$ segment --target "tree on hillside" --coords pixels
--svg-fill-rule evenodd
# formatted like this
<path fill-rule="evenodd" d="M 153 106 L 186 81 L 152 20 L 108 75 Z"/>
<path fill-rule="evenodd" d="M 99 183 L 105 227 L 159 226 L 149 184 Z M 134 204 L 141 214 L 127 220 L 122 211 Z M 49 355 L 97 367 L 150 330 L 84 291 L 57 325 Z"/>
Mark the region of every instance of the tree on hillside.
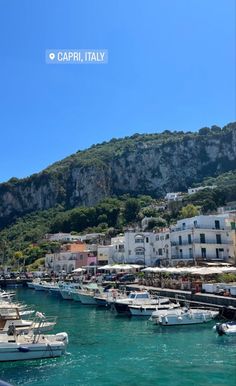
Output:
<path fill-rule="evenodd" d="M 192 204 L 188 204 L 188 205 L 182 208 L 180 212 L 180 217 L 183 218 L 188 218 L 196 216 L 199 214 L 199 211 L 197 207 Z"/>
<path fill-rule="evenodd" d="M 146 230 L 149 230 L 150 231 L 154 229 L 155 228 L 163 228 L 167 226 L 167 221 L 161 217 L 155 217 L 157 218 L 153 218 L 148 221 L 148 225 Z"/>
<path fill-rule="evenodd" d="M 218 210 L 217 209 L 217 206 L 215 202 L 216 201 L 210 200 L 212 199 L 209 199 L 205 200 L 205 201 L 202 207 L 203 214 L 204 213 L 208 213 L 214 211 Z"/>
<path fill-rule="evenodd" d="M 131 222 L 136 220 L 139 212 L 140 206 L 138 200 L 134 198 L 129 198 L 125 203 L 124 214 L 124 218 L 127 223 Z"/>

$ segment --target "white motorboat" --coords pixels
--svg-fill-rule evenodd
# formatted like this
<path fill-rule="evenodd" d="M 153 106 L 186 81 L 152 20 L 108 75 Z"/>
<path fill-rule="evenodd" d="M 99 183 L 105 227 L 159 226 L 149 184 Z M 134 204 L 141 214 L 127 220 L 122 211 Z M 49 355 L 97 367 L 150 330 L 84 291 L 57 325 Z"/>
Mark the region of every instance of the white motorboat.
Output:
<path fill-rule="evenodd" d="M 231 335 L 235 335 L 236 337 L 236 322 L 234 321 L 230 321 L 232 322 L 218 323 L 214 326 L 214 330 L 216 330 L 219 335 L 226 335 L 230 336 Z"/>
<path fill-rule="evenodd" d="M 113 301 L 114 301 L 119 298 L 124 298 L 124 293 L 123 293 L 117 289 L 111 288 L 112 289 L 104 290 L 105 291 L 94 296 L 94 298 L 96 301 L 98 306 L 105 307 L 109 307 Z"/>
<path fill-rule="evenodd" d="M 39 278 L 34 278 L 36 279 L 32 279 L 34 280 L 32 281 L 27 282 L 27 284 L 28 288 L 35 289 L 35 284 L 39 284 L 41 281 L 41 279 Z"/>
<path fill-rule="evenodd" d="M 180 308 L 180 304 L 178 303 L 174 303 L 169 301 L 165 303 L 150 304 L 146 304 L 136 305 L 138 304 L 129 305 L 129 310 L 132 316 L 150 317 L 154 311 L 161 311 L 163 312 L 167 310 L 173 310 L 177 308 Z"/>
<path fill-rule="evenodd" d="M 16 296 L 15 295 L 15 292 L 0 291 L 0 301 L 12 301 L 12 297 Z"/>
<path fill-rule="evenodd" d="M 76 283 L 72 283 L 70 284 L 66 284 L 60 288 L 60 292 L 63 299 L 68 300 L 73 300 L 73 296 L 72 295 L 74 291 L 76 294 L 76 289 L 82 289 L 81 284 Z"/>
<path fill-rule="evenodd" d="M 34 283 L 34 289 L 37 291 L 44 291 L 48 289 L 46 287 L 47 283 L 48 282 L 43 281 L 45 282 L 42 282 Z"/>
<path fill-rule="evenodd" d="M 97 300 L 96 302 L 95 296 L 100 294 L 103 293 L 104 289 L 103 288 L 98 286 L 95 284 L 96 285 L 91 285 L 81 290 L 78 290 L 77 293 L 81 303 L 85 305 L 97 305 Z"/>
<path fill-rule="evenodd" d="M 151 296 L 149 292 L 145 291 L 133 291 L 127 296 L 122 298 L 118 298 L 114 299 L 111 303 L 111 308 L 115 310 L 118 314 L 126 314 L 130 315 L 130 308 L 128 308 L 132 305 L 141 305 L 139 306 L 155 305 L 167 303 L 169 302 L 169 298 L 165 298 L 157 297 L 155 298 Z"/>
<path fill-rule="evenodd" d="M 9 305 L 5 306 L 0 306 L 0 333 L 3 334 L 7 333 L 9 329 L 13 326 L 17 332 L 22 332 L 27 333 L 32 330 L 34 333 L 45 332 L 52 330 L 56 323 L 56 317 L 46 317 L 42 314 L 38 312 L 33 320 L 27 320 L 21 319 L 19 308 L 13 305 Z M 43 318 L 43 324 L 41 319 Z"/>
<path fill-rule="evenodd" d="M 70 294 L 73 300 L 79 302 L 80 302 L 80 299 L 78 291 L 81 291 L 78 289 L 75 289 L 71 290 Z"/>
<path fill-rule="evenodd" d="M 209 322 L 214 318 L 219 315 L 219 312 L 210 310 L 202 309 L 193 309 L 185 307 L 180 308 L 176 308 L 175 310 L 167 310 L 163 312 L 161 310 L 153 312 L 150 319 L 155 323 L 163 326 L 180 325 L 195 324 L 199 324 Z"/>
<path fill-rule="evenodd" d="M 13 333 L 13 335 L 9 335 L 5 334 L 0 336 L 0 362 L 13 361 L 30 360 L 34 359 L 49 358 L 59 357 L 65 353 L 68 342 L 68 334 L 64 332 L 53 335 L 40 335 L 42 334 L 34 335 L 18 335 Z"/>

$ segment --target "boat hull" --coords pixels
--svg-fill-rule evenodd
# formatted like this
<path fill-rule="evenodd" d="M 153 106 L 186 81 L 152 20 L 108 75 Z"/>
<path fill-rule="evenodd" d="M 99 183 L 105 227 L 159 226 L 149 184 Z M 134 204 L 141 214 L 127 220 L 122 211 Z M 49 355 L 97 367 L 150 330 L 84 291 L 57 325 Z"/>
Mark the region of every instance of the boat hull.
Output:
<path fill-rule="evenodd" d="M 96 299 L 93 296 L 84 294 L 78 293 L 79 298 L 81 303 L 85 305 L 97 305 Z"/>
<path fill-rule="evenodd" d="M 73 300 L 71 292 L 67 290 L 61 290 L 60 293 L 63 299 L 66 300 Z"/>
<path fill-rule="evenodd" d="M 195 312 L 187 311 L 187 312 L 180 310 L 176 310 L 176 312 L 172 313 L 163 313 L 159 312 L 156 316 L 152 316 L 152 320 L 157 324 L 164 326 L 188 325 L 191 324 L 203 324 L 212 321 L 213 318 L 218 315 L 218 312 L 207 312 L 203 313 L 199 312 Z"/>
<path fill-rule="evenodd" d="M 33 348 L 32 345 L 22 345 L 14 344 L 10 347 L 0 343 L 0 362 L 15 361 L 30 360 L 34 359 L 49 358 L 59 357 L 65 353 L 65 346 L 61 341 L 56 344 L 45 344 L 43 345 L 39 344 L 35 344 Z"/>
<path fill-rule="evenodd" d="M 67 333 L 63 332 L 55 335 L 35 335 L 31 336 L 21 335 L 14 335 L 10 336 L 6 335 L 2 336 L 0 340 L 0 362 L 15 361 L 19 361 L 37 359 L 52 358 L 59 357 L 65 353 L 68 342 L 68 337 Z"/>

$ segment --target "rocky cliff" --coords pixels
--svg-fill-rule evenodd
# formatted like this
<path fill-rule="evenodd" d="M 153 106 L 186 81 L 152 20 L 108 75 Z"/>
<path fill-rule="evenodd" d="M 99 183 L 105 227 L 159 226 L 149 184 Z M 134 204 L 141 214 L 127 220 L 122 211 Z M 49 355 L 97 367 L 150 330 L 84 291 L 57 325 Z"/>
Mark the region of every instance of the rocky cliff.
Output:
<path fill-rule="evenodd" d="M 236 123 L 232 123 L 222 128 L 215 126 L 201 129 L 198 133 L 171 132 L 167 131 L 161 134 L 137 135 L 118 140 L 114 139 L 109 142 L 94 146 L 87 150 L 75 154 L 51 166 L 40 173 L 33 175 L 28 178 L 19 180 L 14 178 L 0 185 L 0 224 L 3 225 L 20 215 L 36 210 L 45 209 L 61 204 L 67 208 L 84 205 L 88 206 L 96 204 L 105 197 L 127 193 L 134 194 L 147 194 L 160 197 L 171 191 L 185 190 L 194 183 L 201 181 L 204 177 L 213 176 L 236 168 Z"/>

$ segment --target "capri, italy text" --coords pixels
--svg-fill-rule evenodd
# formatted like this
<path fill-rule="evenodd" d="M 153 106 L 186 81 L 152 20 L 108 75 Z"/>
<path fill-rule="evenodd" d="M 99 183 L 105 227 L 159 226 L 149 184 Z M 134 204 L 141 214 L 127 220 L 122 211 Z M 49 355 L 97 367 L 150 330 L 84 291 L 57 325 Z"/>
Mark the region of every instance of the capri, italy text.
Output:
<path fill-rule="evenodd" d="M 49 64 L 106 64 L 108 61 L 108 54 L 107 50 L 87 50 L 83 49 L 79 50 L 73 49 L 74 50 L 66 49 L 46 49 L 46 63 Z"/>

